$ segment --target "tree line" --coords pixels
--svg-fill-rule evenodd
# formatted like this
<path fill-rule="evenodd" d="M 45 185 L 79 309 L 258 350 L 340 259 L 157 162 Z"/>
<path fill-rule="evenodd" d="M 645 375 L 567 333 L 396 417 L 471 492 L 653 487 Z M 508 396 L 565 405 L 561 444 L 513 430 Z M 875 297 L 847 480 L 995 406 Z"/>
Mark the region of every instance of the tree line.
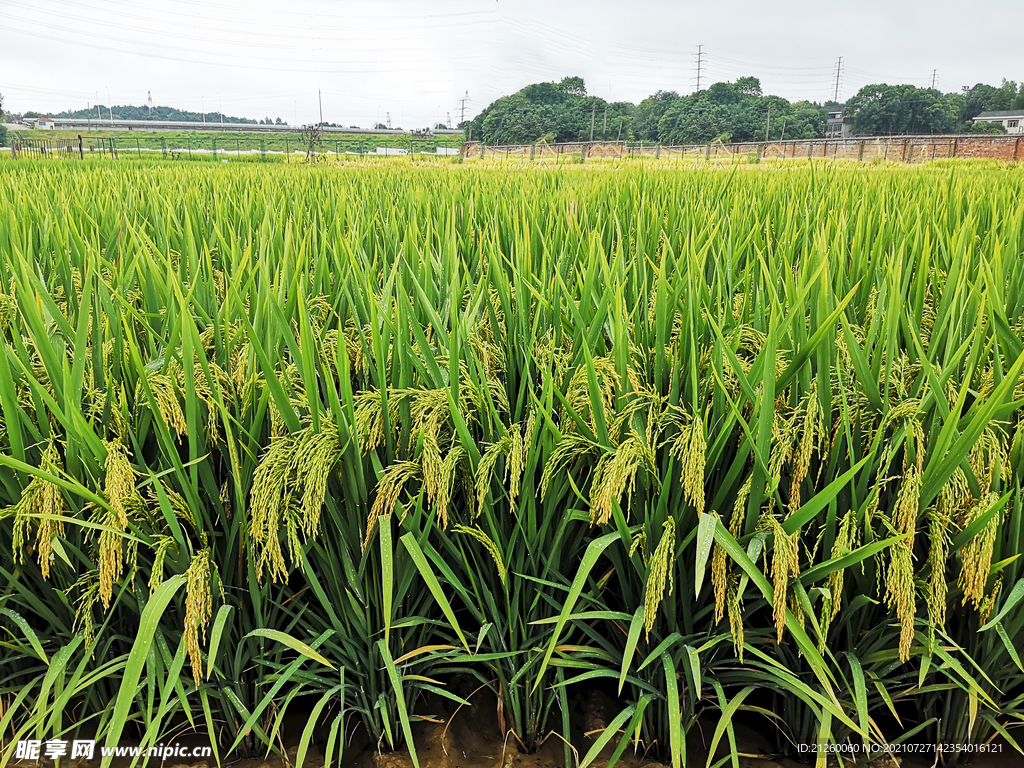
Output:
<path fill-rule="evenodd" d="M 97 105 L 88 109 L 70 110 L 55 114 L 51 117 L 60 118 L 87 119 L 96 117 L 98 109 L 101 119 L 138 120 L 223 123 L 241 124 L 284 124 L 279 117 L 274 121 L 269 117 L 260 120 L 224 115 L 218 112 L 194 112 L 166 106 L 138 106 L 128 105 L 107 107 L 103 105 Z M 40 113 L 26 112 L 23 117 L 40 117 L 45 115 Z"/>
<path fill-rule="evenodd" d="M 742 77 L 733 82 L 720 82 L 687 96 L 673 91 L 659 91 L 635 105 L 628 102 L 610 102 L 588 93 L 582 77 L 567 77 L 558 82 L 533 83 L 514 94 L 497 99 L 473 119 L 462 124 L 470 138 L 495 145 L 620 140 L 677 145 L 825 137 L 829 113 L 841 112 L 851 118 L 854 134 L 873 135 L 984 132 L 1003 133 L 1002 126 L 971 121 L 983 111 L 1024 109 L 1024 84 L 1005 80 L 998 87 L 980 83 L 954 94 L 910 85 L 868 84 L 844 104 L 795 101 L 763 93 L 758 77 Z"/>

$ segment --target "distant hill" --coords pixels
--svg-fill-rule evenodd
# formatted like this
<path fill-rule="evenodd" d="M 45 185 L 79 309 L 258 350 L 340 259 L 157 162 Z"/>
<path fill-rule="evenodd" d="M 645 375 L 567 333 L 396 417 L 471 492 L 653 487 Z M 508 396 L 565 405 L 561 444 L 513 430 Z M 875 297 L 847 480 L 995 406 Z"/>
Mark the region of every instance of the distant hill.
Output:
<path fill-rule="evenodd" d="M 77 118 L 82 119 L 97 117 L 97 108 L 102 119 L 107 119 L 112 111 L 114 119 L 133 120 L 147 120 L 197 122 L 204 122 L 204 114 L 165 106 L 156 106 L 151 109 L 145 106 L 137 106 L 129 105 L 108 107 L 104 105 L 97 105 L 90 109 L 86 109 L 56 113 L 53 117 Z M 205 116 L 205 122 L 212 123 L 217 122 L 251 124 L 273 123 L 282 124 L 281 118 L 273 120 L 269 117 L 261 120 L 223 115 L 217 112 L 207 112 Z"/>

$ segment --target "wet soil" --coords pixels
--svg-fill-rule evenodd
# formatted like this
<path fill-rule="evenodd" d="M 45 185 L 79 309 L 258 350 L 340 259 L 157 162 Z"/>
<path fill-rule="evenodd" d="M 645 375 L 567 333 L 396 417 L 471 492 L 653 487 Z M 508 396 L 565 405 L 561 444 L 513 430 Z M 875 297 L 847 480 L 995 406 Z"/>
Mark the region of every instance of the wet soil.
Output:
<path fill-rule="evenodd" d="M 473 707 L 456 708 L 438 704 L 436 722 L 420 722 L 412 726 L 420 768 L 565 768 L 564 744 L 559 735 L 551 733 L 536 751 L 527 754 L 510 732 L 503 737 L 499 724 L 501 717 L 496 700 L 485 691 L 474 696 Z M 573 749 L 575 762 L 584 757 L 616 711 L 614 702 L 599 691 L 586 693 L 574 703 L 572 715 Z M 756 723 L 734 722 L 739 768 L 804 768 L 814 763 L 813 755 L 801 760 L 773 753 L 769 735 L 759 732 Z M 343 768 L 415 768 L 407 749 L 384 753 L 357 730 L 347 741 L 342 762 Z M 298 738 L 307 722 L 299 715 L 286 722 L 283 742 L 287 759 L 275 754 L 264 758 L 226 759 L 222 765 L 232 768 L 291 768 L 295 763 Z M 714 720 L 698 722 L 687 739 L 687 766 L 693 768 L 708 766 L 708 744 L 716 728 Z M 999 753 L 974 756 L 968 768 L 1024 768 L 1024 757 L 1005 744 Z M 895 762 L 889 757 L 858 763 L 858 768 L 931 768 L 936 765 L 934 756 L 900 755 Z M 670 768 L 630 747 L 616 764 L 622 768 Z M 215 760 L 148 759 L 147 768 L 214 768 Z M 593 762 L 594 768 L 605 768 L 619 740 L 614 737 Z M 61 760 L 60 768 L 101 768 L 99 760 Z M 314 743 L 307 754 L 307 766 L 323 766 L 322 744 Z M 11 764 L 17 768 L 39 767 L 54 768 L 53 760 L 16 761 Z M 183 736 L 172 741 L 191 747 L 206 743 L 201 736 Z M 712 766 L 728 754 L 727 744 L 721 744 L 710 762 Z M 131 758 L 113 758 L 111 768 L 130 768 Z M 831 759 L 828 768 L 839 768 L 839 764 Z"/>

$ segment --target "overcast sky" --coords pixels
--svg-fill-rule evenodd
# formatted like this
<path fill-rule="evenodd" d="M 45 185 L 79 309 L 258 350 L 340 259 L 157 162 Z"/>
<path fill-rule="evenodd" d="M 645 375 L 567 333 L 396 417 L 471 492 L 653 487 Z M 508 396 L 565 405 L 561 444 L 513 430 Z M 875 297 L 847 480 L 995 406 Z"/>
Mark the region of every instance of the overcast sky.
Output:
<path fill-rule="evenodd" d="M 582 75 L 591 94 L 636 103 L 659 89 L 689 93 L 695 85 L 697 45 L 705 50 L 704 84 L 749 75 L 760 77 L 765 91 L 791 99 L 824 100 L 831 97 L 837 58 L 843 56 L 840 98 L 851 96 L 864 84 L 881 82 L 929 85 L 935 69 L 937 87 L 948 92 L 969 84 L 1024 79 L 1024 1 L 987 0 L 983 12 L 949 0 L 864 0 L 852 2 L 734 0 L 727 4 L 711 2 L 605 2 L 601 0 L 381 0 L 360 3 L 319 0 L 101 0 L 0 0 L 0 87 L 8 110 L 57 111 L 106 104 L 145 104 L 150 91 L 155 104 L 256 118 L 271 116 L 297 125 L 318 120 L 317 90 L 322 90 L 324 121 L 368 127 L 389 114 L 394 127 L 413 128 L 460 118 L 461 100 L 468 90 L 467 118 L 498 97 L 534 82 Z"/>

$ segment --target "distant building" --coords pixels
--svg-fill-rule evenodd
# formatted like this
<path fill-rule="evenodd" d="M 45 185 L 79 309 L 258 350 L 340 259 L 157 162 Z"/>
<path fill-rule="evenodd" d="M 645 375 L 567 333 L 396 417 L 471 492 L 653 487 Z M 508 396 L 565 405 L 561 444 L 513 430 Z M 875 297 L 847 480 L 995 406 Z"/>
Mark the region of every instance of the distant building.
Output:
<path fill-rule="evenodd" d="M 1024 109 L 1017 110 L 991 111 L 983 112 L 973 118 L 974 123 L 982 122 L 999 124 L 1003 126 L 1008 134 L 1024 134 Z"/>
<path fill-rule="evenodd" d="M 846 138 L 852 136 L 852 116 L 844 116 L 843 112 L 841 107 L 829 108 L 826 129 L 826 138 Z"/>
<path fill-rule="evenodd" d="M 52 119 L 45 117 L 41 117 L 37 118 L 27 118 L 24 122 L 28 123 L 32 128 L 36 129 L 53 130 L 55 126 Z"/>

